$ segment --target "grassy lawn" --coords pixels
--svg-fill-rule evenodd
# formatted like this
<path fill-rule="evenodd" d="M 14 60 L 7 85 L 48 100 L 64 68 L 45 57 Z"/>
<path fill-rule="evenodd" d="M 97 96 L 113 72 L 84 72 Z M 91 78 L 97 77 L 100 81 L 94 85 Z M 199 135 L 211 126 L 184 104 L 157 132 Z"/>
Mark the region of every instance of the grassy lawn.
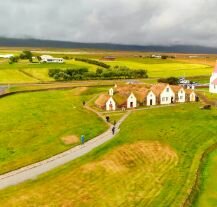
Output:
<path fill-rule="evenodd" d="M 61 91 L 38 92 L 14 95 L 0 99 L 0 112 L 1 116 L 0 123 L 0 174 L 37 161 L 42 160 L 60 152 L 64 151 L 78 144 L 80 135 L 82 134 L 86 135 L 86 139 L 90 139 L 103 132 L 108 128 L 105 123 L 93 113 L 88 111 L 82 107 L 82 101 L 90 99 L 92 94 L 97 93 L 106 88 L 90 88 L 83 87 L 77 89 Z"/>
<path fill-rule="evenodd" d="M 199 95 L 203 95 L 201 96 L 205 97 L 206 100 L 211 101 L 213 105 L 217 105 L 217 94 L 211 93 L 209 92 L 209 88 L 200 88 L 202 89 L 197 89 Z"/>
<path fill-rule="evenodd" d="M 162 207 L 168 206 L 172 207 L 176 207 L 180 206 L 194 180 L 194 174 L 199 164 L 199 158 L 206 147 L 217 141 L 217 134 L 216 130 L 217 118 L 217 110 L 200 110 L 198 104 L 186 104 L 178 106 L 133 112 L 123 124 L 120 133 L 112 140 L 83 157 L 41 176 L 36 180 L 29 181 L 18 186 L 8 188 L 0 192 L 0 204 L 7 206 L 71 206 L 75 207 L 86 206 L 142 206 L 151 207 L 155 206 Z"/>
<path fill-rule="evenodd" d="M 147 69 L 149 77 L 154 78 L 174 76 L 178 77 L 182 76 L 191 77 L 198 77 L 202 76 L 202 80 L 207 81 L 208 77 L 211 73 L 212 69 L 213 68 L 206 64 L 194 63 L 188 63 L 169 59 L 167 60 L 144 58 L 120 57 L 115 61 L 105 61 L 105 63 L 114 66 L 126 66 L 132 69 Z M 57 68 L 61 69 L 74 68 L 79 68 L 83 67 L 87 68 L 91 71 L 95 71 L 98 66 L 86 63 L 79 61 L 74 61 L 73 59 L 69 59 L 63 64 L 47 63 L 49 64 L 30 63 L 25 60 L 20 60 L 19 63 L 12 64 L 8 64 L 8 61 L 4 60 L 0 60 L 0 83 L 18 83 L 22 82 L 24 83 L 53 81 L 53 79 L 48 76 L 49 69 L 53 69 Z M 90 55 L 85 58 L 95 58 Z M 60 54 L 59 54 L 59 57 L 65 56 Z M 98 57 L 100 62 L 102 60 Z"/>
<path fill-rule="evenodd" d="M 39 82 L 50 81 L 54 81 L 54 79 L 50 78 L 48 74 L 49 69 L 54 69 L 58 68 L 58 69 L 79 68 L 84 67 L 89 69 L 90 71 L 94 71 L 96 70 L 96 66 L 81 62 L 72 60 L 67 60 L 66 63 L 62 64 L 48 63 L 44 64 L 34 63 L 29 63 L 28 61 L 22 60 L 23 61 L 19 61 L 19 63 L 10 64 L 6 61 L 0 61 L 0 83 L 26 83 Z"/>
<path fill-rule="evenodd" d="M 120 66 L 126 66 L 133 69 L 146 69 L 148 72 L 149 77 L 153 78 L 154 77 L 167 77 L 171 76 L 180 77 L 184 76 L 185 77 L 191 77 L 195 76 L 210 75 L 212 71 L 211 67 L 207 65 L 197 64 L 186 63 L 176 62 L 169 61 L 163 62 L 163 60 L 155 60 L 156 62 L 155 64 L 153 59 L 151 63 L 149 62 L 142 62 L 130 61 L 125 60 L 123 61 L 115 61 L 107 63 L 113 66 L 119 65 Z"/>
<path fill-rule="evenodd" d="M 217 167 L 217 150 L 211 153 L 205 163 L 202 175 L 202 183 L 200 187 L 200 191 L 199 196 L 197 200 L 194 205 L 196 207 L 216 207 L 217 205 L 217 187 L 216 189 L 217 183 L 216 177 Z"/>
<path fill-rule="evenodd" d="M 18 70 L 12 70 L 8 69 L 2 70 L 0 68 L 0 83 L 30 83 L 37 82 L 37 80 L 23 73 Z"/>

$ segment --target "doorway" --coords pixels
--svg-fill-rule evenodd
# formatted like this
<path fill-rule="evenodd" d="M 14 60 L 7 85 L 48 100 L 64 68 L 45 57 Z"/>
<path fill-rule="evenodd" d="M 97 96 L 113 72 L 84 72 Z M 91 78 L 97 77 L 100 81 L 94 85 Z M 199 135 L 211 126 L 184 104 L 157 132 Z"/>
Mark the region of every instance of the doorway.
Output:
<path fill-rule="evenodd" d="M 150 100 L 150 106 L 154 105 L 153 104 L 153 100 L 151 98 Z"/>
<path fill-rule="evenodd" d="M 171 103 L 174 103 L 174 97 L 171 97 Z"/>
<path fill-rule="evenodd" d="M 133 102 L 130 102 L 130 108 L 133 108 Z"/>

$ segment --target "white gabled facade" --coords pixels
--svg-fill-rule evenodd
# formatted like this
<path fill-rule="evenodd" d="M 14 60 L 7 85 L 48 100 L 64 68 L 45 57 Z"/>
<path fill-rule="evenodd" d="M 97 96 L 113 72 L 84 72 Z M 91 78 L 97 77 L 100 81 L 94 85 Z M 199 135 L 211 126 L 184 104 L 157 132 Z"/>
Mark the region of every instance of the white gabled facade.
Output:
<path fill-rule="evenodd" d="M 192 91 L 189 95 L 189 101 L 191 102 L 195 102 L 196 100 L 196 95 L 194 91 Z"/>
<path fill-rule="evenodd" d="M 170 104 L 175 102 L 175 94 L 169 85 L 169 83 L 161 93 L 160 96 L 160 104 Z"/>
<path fill-rule="evenodd" d="M 210 77 L 209 92 L 212 93 L 217 93 L 217 63 L 216 65 L 213 72 L 211 77 Z"/>
<path fill-rule="evenodd" d="M 186 94 L 184 88 L 181 88 L 178 92 L 177 102 L 182 103 L 184 103 L 186 100 Z"/>
<path fill-rule="evenodd" d="M 156 105 L 156 95 L 151 91 L 149 92 L 148 92 L 146 100 L 146 104 L 147 106 Z"/>
<path fill-rule="evenodd" d="M 115 111 L 116 109 L 116 104 L 113 98 L 111 96 L 108 101 L 106 103 L 106 110 L 109 111 Z"/>
<path fill-rule="evenodd" d="M 64 59 L 62 58 L 55 58 L 49 55 L 42 55 L 41 58 L 41 62 L 44 63 L 64 63 Z"/>
<path fill-rule="evenodd" d="M 110 90 L 109 88 L 109 95 L 112 96 L 114 95 L 114 91 L 112 87 Z"/>
<path fill-rule="evenodd" d="M 137 100 L 134 94 L 132 93 L 131 93 L 127 100 L 127 108 L 136 108 L 137 106 Z"/>

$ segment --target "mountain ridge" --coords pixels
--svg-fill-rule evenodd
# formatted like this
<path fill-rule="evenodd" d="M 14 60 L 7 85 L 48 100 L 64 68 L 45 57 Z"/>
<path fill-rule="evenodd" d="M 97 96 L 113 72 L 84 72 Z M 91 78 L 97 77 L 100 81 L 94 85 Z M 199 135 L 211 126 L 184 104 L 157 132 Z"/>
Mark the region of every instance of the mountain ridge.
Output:
<path fill-rule="evenodd" d="M 0 37 L 0 47 L 26 47 L 49 48 L 54 48 L 77 49 L 89 49 L 112 50 L 130 51 L 151 52 L 156 52 L 179 53 L 184 53 L 207 54 L 217 54 L 217 48 L 213 47 L 202 46 L 196 45 L 172 45 L 168 46 L 160 45 L 136 45 L 126 44 L 104 43 L 89 43 L 75 42 L 65 41 L 51 40 L 29 39 L 24 39 L 8 38 Z"/>

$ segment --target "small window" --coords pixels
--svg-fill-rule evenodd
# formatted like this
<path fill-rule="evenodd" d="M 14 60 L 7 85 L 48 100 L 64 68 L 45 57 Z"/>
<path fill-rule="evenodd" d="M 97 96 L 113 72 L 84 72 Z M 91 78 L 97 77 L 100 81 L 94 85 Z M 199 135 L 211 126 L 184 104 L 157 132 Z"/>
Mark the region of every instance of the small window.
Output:
<path fill-rule="evenodd" d="M 166 97 L 166 101 L 168 101 L 168 97 Z"/>
<path fill-rule="evenodd" d="M 165 101 L 165 97 L 163 97 L 162 99 L 163 103 Z"/>
<path fill-rule="evenodd" d="M 167 88 L 166 91 L 169 92 L 169 88 Z"/>
<path fill-rule="evenodd" d="M 183 98 L 183 96 L 180 96 L 180 100 L 184 99 Z"/>

